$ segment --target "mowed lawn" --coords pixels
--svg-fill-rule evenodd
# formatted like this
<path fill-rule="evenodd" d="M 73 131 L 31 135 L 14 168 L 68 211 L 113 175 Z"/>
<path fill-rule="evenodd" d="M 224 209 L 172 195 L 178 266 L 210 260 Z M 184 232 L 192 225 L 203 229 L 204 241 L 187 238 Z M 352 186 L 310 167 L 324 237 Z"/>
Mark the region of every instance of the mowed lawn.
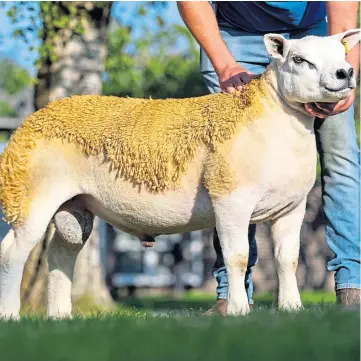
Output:
<path fill-rule="evenodd" d="M 212 298 L 194 294 L 179 300 L 167 300 L 163 298 L 143 298 L 136 308 L 128 305 L 138 303 L 133 300 L 125 300 L 120 308 L 111 314 L 96 314 L 85 316 L 76 316 L 73 320 L 51 321 L 38 317 L 25 317 L 19 322 L 0 322 L 0 361 L 116 361 L 120 360 L 149 361 L 227 361 L 232 360 L 261 361 L 338 361 L 359 360 L 360 322 L 359 312 L 342 310 L 328 301 L 332 300 L 333 295 L 313 294 L 304 294 L 305 309 L 301 312 L 288 314 L 276 310 L 270 295 L 259 297 L 254 311 L 246 317 L 232 317 L 224 318 L 202 316 L 204 309 L 201 305 L 207 306 L 212 303 Z"/>

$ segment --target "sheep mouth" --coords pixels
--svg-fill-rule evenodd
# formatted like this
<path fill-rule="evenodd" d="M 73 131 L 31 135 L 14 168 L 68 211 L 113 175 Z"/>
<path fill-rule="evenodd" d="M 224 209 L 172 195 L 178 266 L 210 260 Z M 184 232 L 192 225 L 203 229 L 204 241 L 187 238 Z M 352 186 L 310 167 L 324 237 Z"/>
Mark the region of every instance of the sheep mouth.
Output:
<path fill-rule="evenodd" d="M 325 86 L 325 89 L 330 92 L 342 92 L 344 91 L 353 89 L 353 87 L 350 87 L 348 86 L 336 89 L 333 89 Z"/>

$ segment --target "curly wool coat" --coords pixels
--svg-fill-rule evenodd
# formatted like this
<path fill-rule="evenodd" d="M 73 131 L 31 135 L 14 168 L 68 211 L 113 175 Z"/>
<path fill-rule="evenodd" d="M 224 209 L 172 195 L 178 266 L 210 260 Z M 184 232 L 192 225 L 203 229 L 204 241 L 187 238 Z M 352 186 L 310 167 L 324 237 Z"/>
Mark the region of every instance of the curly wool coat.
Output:
<path fill-rule="evenodd" d="M 36 181 L 31 173 L 31 150 L 37 147 L 38 140 L 62 139 L 74 144 L 87 155 L 97 155 L 103 152 L 112 169 L 121 177 L 152 192 L 159 192 L 176 186 L 180 178 L 187 170 L 187 166 L 200 146 L 207 146 L 212 156 L 207 158 L 208 172 L 221 174 L 221 182 L 214 181 L 217 178 L 204 176 L 204 184 L 211 194 L 216 195 L 221 189 L 232 187 L 232 177 L 225 161 L 225 150 L 222 146 L 238 129 L 259 116 L 263 108 L 261 98 L 265 96 L 266 89 L 263 78 L 255 79 L 240 92 L 232 95 L 216 94 L 196 98 L 159 100 L 87 95 L 61 99 L 27 117 L 22 125 L 14 134 L 0 160 L 0 198 L 7 221 L 20 224 L 26 216 L 31 196 L 31 184 Z"/>

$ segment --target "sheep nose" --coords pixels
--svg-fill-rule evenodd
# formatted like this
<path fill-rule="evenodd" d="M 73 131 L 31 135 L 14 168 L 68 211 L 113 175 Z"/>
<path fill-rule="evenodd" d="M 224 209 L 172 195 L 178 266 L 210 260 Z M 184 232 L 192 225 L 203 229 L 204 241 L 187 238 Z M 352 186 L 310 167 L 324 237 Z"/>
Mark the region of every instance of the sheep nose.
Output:
<path fill-rule="evenodd" d="M 344 69 L 338 69 L 336 72 L 336 78 L 339 79 L 351 79 L 354 74 L 354 70 L 352 67 L 347 71 Z"/>
<path fill-rule="evenodd" d="M 336 78 L 339 79 L 346 79 L 348 78 L 348 74 L 345 69 L 338 69 L 336 72 Z"/>

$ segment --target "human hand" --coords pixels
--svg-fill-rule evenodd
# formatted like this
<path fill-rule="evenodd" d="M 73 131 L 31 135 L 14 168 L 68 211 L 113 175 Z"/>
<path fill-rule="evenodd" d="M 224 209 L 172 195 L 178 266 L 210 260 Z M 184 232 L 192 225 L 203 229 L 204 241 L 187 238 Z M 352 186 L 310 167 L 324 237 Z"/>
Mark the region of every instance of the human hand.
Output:
<path fill-rule="evenodd" d="M 247 71 L 247 70 L 237 63 L 232 65 L 228 65 L 223 68 L 218 72 L 217 72 L 222 93 L 233 93 L 237 90 L 241 90 L 244 85 L 251 81 L 255 74 Z"/>
<path fill-rule="evenodd" d="M 352 90 L 346 98 L 334 103 L 307 103 L 303 105 L 307 113 L 311 115 L 316 116 L 323 119 L 327 117 L 341 113 L 345 111 L 350 108 L 350 107 L 354 101 L 355 97 L 355 90 Z"/>

